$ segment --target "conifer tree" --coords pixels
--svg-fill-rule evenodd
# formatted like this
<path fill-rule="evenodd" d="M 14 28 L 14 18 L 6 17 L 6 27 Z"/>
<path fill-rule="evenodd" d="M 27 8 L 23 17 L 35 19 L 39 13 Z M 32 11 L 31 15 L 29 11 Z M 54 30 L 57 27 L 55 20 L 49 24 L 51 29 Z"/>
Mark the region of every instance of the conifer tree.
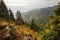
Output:
<path fill-rule="evenodd" d="M 35 23 L 34 18 L 33 18 L 31 22 L 30 27 L 31 29 L 38 32 L 39 28 Z"/>
<path fill-rule="evenodd" d="M 58 7 L 53 11 L 54 15 L 52 16 L 51 17 L 50 21 L 48 22 L 48 26 L 46 27 L 45 32 L 46 33 L 44 37 L 45 37 L 45 40 L 60 40 L 60 4 L 56 6 Z"/>
<path fill-rule="evenodd" d="M 0 17 L 5 19 L 9 19 L 9 14 L 6 6 L 3 0 L 0 0 Z"/>
<path fill-rule="evenodd" d="M 24 24 L 23 18 L 22 17 L 20 11 L 17 11 L 16 15 L 16 19 L 17 23 L 22 24 Z"/>
<path fill-rule="evenodd" d="M 59 40 L 60 40 L 60 2 L 58 6 L 57 7 L 55 11 L 54 9 L 55 16 L 54 17 L 54 21 L 52 22 L 54 25 L 54 29 L 55 27 L 54 32 L 55 30 L 55 35 L 54 39 Z"/>
<path fill-rule="evenodd" d="M 10 8 L 9 11 L 10 20 L 15 21 L 14 16 Z"/>

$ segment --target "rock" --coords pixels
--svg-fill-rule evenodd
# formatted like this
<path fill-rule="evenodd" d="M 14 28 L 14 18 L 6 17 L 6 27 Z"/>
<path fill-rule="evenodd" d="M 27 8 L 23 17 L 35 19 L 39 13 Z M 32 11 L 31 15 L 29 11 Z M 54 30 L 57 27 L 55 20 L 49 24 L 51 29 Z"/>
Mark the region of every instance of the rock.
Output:
<path fill-rule="evenodd" d="M 14 28 L 10 25 L 2 26 L 1 24 L 0 27 L 1 25 L 0 30 L 0 40 L 10 40 L 8 39 L 14 40 L 16 38 L 16 34 L 14 30 L 13 31 Z M 2 29 L 1 30 L 1 28 L 2 28 Z M 11 30 L 11 28 L 12 28 L 12 29 Z"/>

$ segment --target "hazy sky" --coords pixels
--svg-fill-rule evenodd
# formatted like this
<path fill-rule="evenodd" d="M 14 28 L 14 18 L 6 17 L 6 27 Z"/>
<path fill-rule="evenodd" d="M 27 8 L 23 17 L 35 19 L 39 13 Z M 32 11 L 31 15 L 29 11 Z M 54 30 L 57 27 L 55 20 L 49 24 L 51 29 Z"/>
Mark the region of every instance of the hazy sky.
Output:
<path fill-rule="evenodd" d="M 4 1 L 8 8 L 9 6 L 13 11 L 16 10 L 20 10 L 22 12 L 28 11 L 34 9 L 46 7 L 51 6 L 57 5 L 58 2 L 60 2 L 60 0 L 4 0 Z"/>

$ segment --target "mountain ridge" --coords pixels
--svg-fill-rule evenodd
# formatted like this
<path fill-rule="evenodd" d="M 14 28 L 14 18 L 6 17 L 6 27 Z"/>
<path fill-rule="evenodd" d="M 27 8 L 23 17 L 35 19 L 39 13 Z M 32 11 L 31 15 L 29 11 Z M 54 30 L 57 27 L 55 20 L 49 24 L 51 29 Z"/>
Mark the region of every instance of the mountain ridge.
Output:
<path fill-rule="evenodd" d="M 26 13 L 21 13 L 24 20 L 25 21 L 30 22 L 32 18 L 34 18 L 36 23 L 39 24 L 43 24 L 47 23 L 48 20 L 49 22 L 49 17 L 54 14 L 52 14 L 53 10 L 57 7 L 55 6 L 51 7 L 50 7 L 39 9 L 32 10 Z M 45 21 L 44 22 L 44 20 L 45 20 Z"/>

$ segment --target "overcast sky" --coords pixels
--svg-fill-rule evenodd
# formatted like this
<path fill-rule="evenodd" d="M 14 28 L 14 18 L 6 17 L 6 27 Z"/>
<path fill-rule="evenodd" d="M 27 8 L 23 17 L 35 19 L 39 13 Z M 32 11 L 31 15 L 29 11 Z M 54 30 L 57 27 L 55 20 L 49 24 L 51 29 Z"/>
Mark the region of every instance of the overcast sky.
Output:
<path fill-rule="evenodd" d="M 58 2 L 60 2 L 60 0 L 4 0 L 4 1 L 8 8 L 9 6 L 13 11 L 16 10 L 14 11 L 19 10 L 22 12 L 25 12 L 26 10 L 26 12 L 31 10 L 34 9 L 46 7 L 51 6 L 57 5 Z"/>

